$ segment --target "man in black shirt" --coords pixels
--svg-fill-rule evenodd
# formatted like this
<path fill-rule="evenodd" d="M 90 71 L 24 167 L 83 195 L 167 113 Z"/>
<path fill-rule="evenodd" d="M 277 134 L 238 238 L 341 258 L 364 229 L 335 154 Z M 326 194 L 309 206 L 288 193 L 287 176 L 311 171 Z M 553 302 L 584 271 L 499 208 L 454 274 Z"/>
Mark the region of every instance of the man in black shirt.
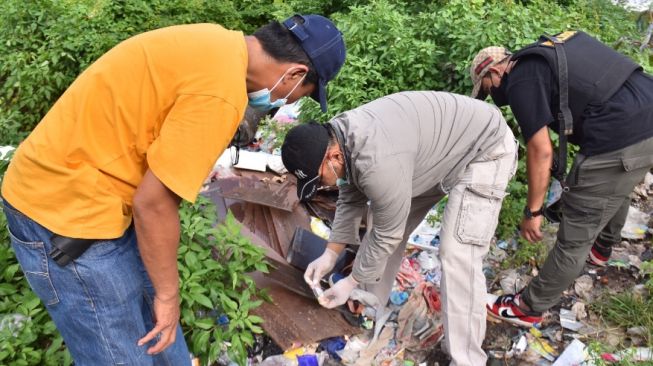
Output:
<path fill-rule="evenodd" d="M 653 78 L 631 61 L 582 32 L 570 32 L 570 41 L 564 43 L 568 68 L 567 86 L 569 95 L 567 100 L 573 116 L 573 133 L 567 135 L 568 141 L 579 146 L 580 150 L 563 184 L 567 190 L 561 196 L 562 218 L 555 246 L 549 254 L 541 271 L 520 293 L 488 298 L 487 307 L 489 315 L 522 326 L 531 326 L 541 321 L 542 313 L 557 303 L 562 292 L 572 283 L 582 270 L 586 260 L 595 265 L 605 265 L 610 256 L 612 245 L 621 240 L 620 232 L 624 224 L 630 202 L 629 193 L 653 165 Z M 541 229 L 544 200 L 551 174 L 554 153 L 548 127 L 558 133 L 561 100 L 558 59 L 553 44 L 542 41 L 513 54 L 502 47 L 489 47 L 480 51 L 473 60 L 470 71 L 474 87 L 472 96 L 483 100 L 489 94 L 498 106 L 509 105 L 520 127 L 527 149 L 528 197 L 520 227 L 522 236 L 532 243 L 542 239 Z"/>

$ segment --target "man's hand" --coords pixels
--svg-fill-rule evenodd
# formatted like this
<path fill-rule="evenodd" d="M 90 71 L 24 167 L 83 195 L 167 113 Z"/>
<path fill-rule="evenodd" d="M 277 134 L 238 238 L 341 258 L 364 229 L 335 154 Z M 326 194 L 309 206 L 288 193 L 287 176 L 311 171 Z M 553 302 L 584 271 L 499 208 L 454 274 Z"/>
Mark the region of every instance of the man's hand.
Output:
<path fill-rule="evenodd" d="M 352 292 L 356 287 L 359 283 L 350 275 L 339 281 L 332 287 L 325 292 L 318 300 L 318 301 L 323 307 L 331 309 L 341 305 L 345 303 L 349 298 Z"/>
<path fill-rule="evenodd" d="M 520 226 L 521 232 L 522 237 L 528 241 L 532 243 L 537 242 L 543 239 L 543 236 L 541 231 L 542 219 L 542 215 L 530 218 L 524 217 L 521 222 Z"/>
<path fill-rule="evenodd" d="M 549 185 L 550 175 L 550 171 L 552 164 L 553 149 L 547 127 L 545 126 L 536 132 L 527 143 L 527 165 L 528 185 L 527 206 L 531 209 L 544 206 L 544 198 Z M 542 215 L 529 218 L 524 217 L 520 225 L 521 235 L 531 243 L 539 241 L 543 238 L 541 231 Z"/>
<path fill-rule="evenodd" d="M 155 327 L 146 335 L 137 342 L 140 347 L 158 336 L 157 344 L 147 350 L 147 354 L 154 355 L 160 353 L 175 342 L 177 326 L 180 316 L 179 296 L 177 295 L 172 298 L 165 300 L 160 299 L 156 295 L 153 302 L 153 316 L 155 323 Z"/>
<path fill-rule="evenodd" d="M 319 286 L 319 281 L 328 273 L 334 268 L 338 255 L 336 252 L 328 248 L 326 248 L 323 254 L 315 260 L 309 264 L 305 272 L 304 277 L 305 281 L 312 287 Z"/>
<path fill-rule="evenodd" d="M 148 350 L 148 354 L 155 354 L 161 352 L 175 341 L 176 329 L 180 316 L 179 283 L 177 264 L 177 250 L 180 234 L 180 226 L 178 214 L 178 209 L 180 198 L 170 190 L 154 175 L 152 171 L 148 170 L 136 191 L 134 198 L 134 221 L 138 242 L 138 248 L 146 270 L 154 288 L 156 295 L 153 302 L 153 314 L 155 326 L 147 335 L 138 341 L 139 346 L 159 336 L 160 337 L 156 344 Z"/>

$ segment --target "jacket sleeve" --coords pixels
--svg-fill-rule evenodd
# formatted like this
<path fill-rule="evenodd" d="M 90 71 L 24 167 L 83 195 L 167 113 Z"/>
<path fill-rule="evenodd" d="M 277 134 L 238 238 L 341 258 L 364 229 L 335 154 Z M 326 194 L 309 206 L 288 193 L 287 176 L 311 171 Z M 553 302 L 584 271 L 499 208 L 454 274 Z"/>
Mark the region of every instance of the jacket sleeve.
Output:
<path fill-rule="evenodd" d="M 380 281 L 389 257 L 403 240 L 405 227 L 411 204 L 412 190 L 412 178 L 414 159 L 402 154 L 388 157 L 378 163 L 369 171 L 364 176 L 360 183 L 363 192 L 371 200 L 372 228 L 367 234 L 355 260 L 352 274 L 355 280 L 362 283 L 372 283 Z"/>
<path fill-rule="evenodd" d="M 360 241 L 358 232 L 361 220 L 365 210 L 368 199 L 354 184 L 347 184 L 339 188 L 338 200 L 336 206 L 336 212 L 329 240 L 331 242 L 347 244 L 356 244 Z"/>

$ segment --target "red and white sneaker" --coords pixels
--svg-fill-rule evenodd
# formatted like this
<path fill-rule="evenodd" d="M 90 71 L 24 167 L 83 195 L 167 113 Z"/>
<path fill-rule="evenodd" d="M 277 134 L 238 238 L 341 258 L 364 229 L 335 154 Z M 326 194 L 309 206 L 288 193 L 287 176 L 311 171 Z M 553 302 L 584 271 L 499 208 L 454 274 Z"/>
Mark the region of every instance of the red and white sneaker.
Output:
<path fill-rule="evenodd" d="M 602 267 L 606 266 L 609 259 L 612 251 L 612 247 L 603 247 L 596 243 L 594 243 L 590 251 L 587 261 L 589 264 Z"/>
<path fill-rule="evenodd" d="M 497 296 L 488 293 L 486 305 L 488 315 L 496 319 L 502 320 L 522 327 L 539 327 L 542 320 L 542 312 L 526 311 L 519 307 L 521 294 L 516 294 Z"/>

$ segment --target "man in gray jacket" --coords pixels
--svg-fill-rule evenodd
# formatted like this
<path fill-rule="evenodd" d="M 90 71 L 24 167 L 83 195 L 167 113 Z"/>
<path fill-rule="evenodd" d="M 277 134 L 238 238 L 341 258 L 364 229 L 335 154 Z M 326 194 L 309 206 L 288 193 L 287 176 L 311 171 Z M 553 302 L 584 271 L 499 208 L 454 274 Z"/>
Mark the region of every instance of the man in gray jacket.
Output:
<path fill-rule="evenodd" d="M 320 186 L 339 186 L 339 196 L 330 239 L 324 254 L 309 265 L 304 278 L 314 287 L 333 267 L 337 257 L 347 244 L 359 244 L 358 227 L 368 202 L 373 223 L 360 244 L 351 275 L 338 282 L 319 299 L 323 306 L 333 308 L 346 302 L 354 288 L 358 286 L 374 294 L 385 304 L 402 259 L 408 237 L 435 204 L 448 194 L 449 198 L 442 221 L 440 255 L 443 273 L 441 285 L 445 335 L 444 347 L 452 357 L 452 365 L 485 365 L 486 356 L 481 347 L 485 332 L 485 306 L 486 290 L 482 262 L 494 233 L 505 189 L 516 168 L 517 147 L 513 136 L 497 108 L 464 96 L 440 92 L 414 91 L 389 95 L 337 116 L 326 124 L 308 123 L 290 129 L 282 148 L 282 158 L 287 169 L 298 178 L 298 194 L 301 200 L 309 200 Z"/>

